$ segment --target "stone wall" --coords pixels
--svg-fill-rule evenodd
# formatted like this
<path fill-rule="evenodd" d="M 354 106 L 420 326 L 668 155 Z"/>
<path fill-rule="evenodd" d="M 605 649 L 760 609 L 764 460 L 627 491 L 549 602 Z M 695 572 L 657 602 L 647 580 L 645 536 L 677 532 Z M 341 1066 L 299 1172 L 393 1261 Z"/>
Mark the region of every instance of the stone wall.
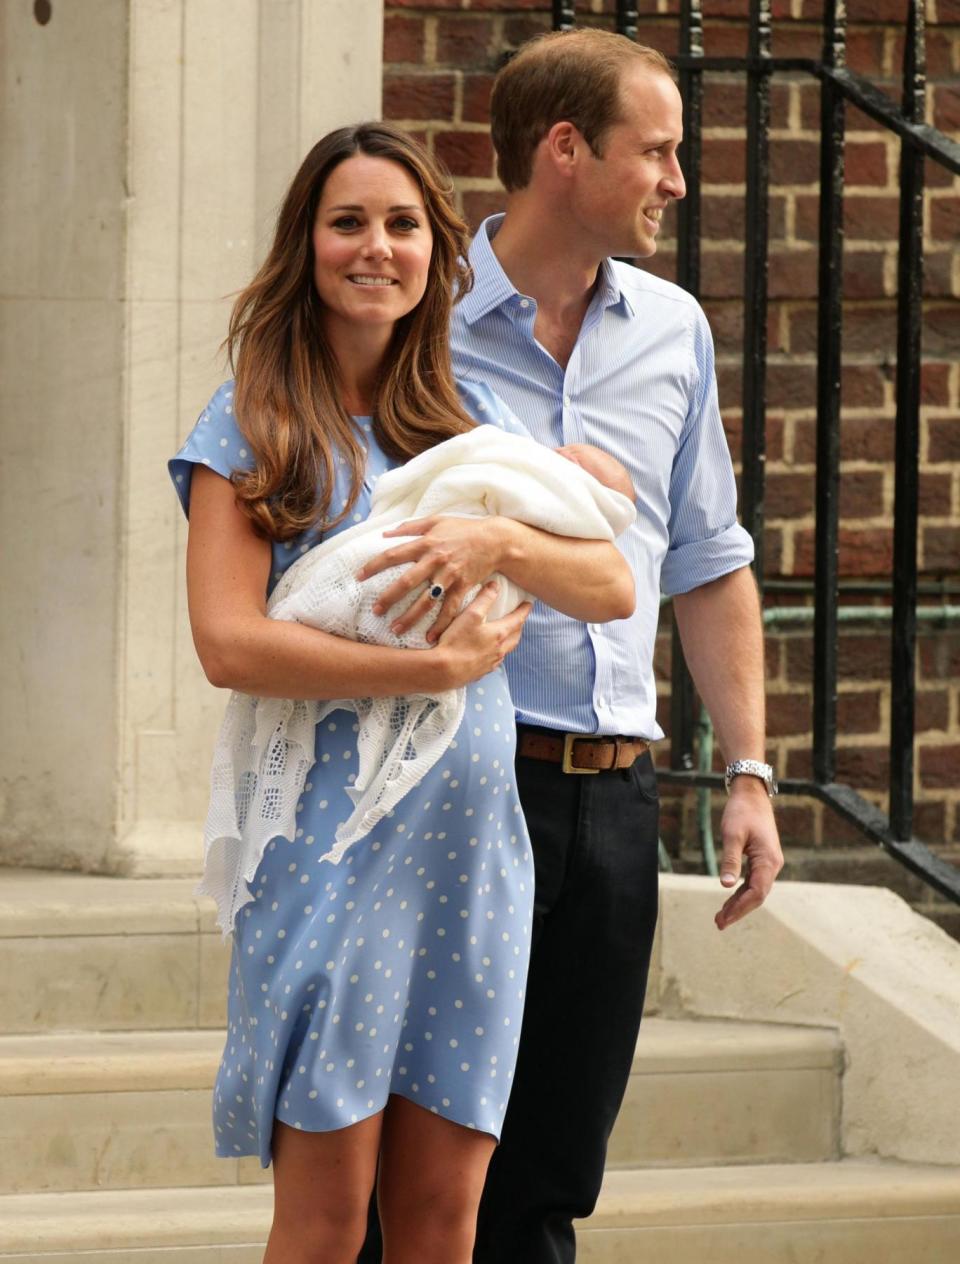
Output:
<path fill-rule="evenodd" d="M 9 173 L 0 193 L 0 310 L 4 331 L 0 373 L 2 571 L 0 731 L 0 864 L 153 875 L 198 871 L 211 745 L 226 699 L 205 682 L 191 641 L 184 586 L 184 523 L 164 466 L 227 371 L 220 354 L 233 294 L 253 275 L 263 256 L 282 193 L 307 150 L 325 131 L 381 109 L 381 0 L 236 0 L 227 13 L 221 0 L 101 0 L 31 5 L 0 4 L 0 140 Z"/>

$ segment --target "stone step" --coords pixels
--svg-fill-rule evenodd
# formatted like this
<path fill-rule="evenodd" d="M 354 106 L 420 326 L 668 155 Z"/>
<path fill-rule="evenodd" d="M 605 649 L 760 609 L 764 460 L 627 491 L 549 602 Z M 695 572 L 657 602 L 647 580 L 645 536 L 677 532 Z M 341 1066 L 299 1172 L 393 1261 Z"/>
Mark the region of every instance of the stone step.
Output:
<path fill-rule="evenodd" d="M 233 1185 L 271 1180 L 256 1159 L 224 1160 L 214 1156 L 211 1138 L 211 1092 L 224 1040 L 223 1031 L 181 1031 L 20 1035 L 0 1037 L 0 1194 L 148 1187 Z M 810 1161 L 834 1157 L 839 1123 L 839 1046 L 835 1033 L 818 1029 L 726 1022 L 673 1021 L 648 1017 L 642 1030 L 621 1115 L 610 1142 L 609 1166 Z"/>
<path fill-rule="evenodd" d="M 927 899 L 923 902 L 914 904 L 914 909 L 918 914 L 931 920 L 953 938 L 960 941 L 960 906 L 952 901 Z"/>
<path fill-rule="evenodd" d="M 58 1193 L 0 1196 L 0 1260 L 5 1264 L 45 1264 L 49 1261 L 74 1261 L 78 1264 L 193 1264 L 260 1264 L 272 1216 L 273 1190 L 268 1185 Z"/>
<path fill-rule="evenodd" d="M 0 1034 L 77 1030 L 91 1031 L 214 1028 L 224 1026 L 229 948 L 216 928 L 213 902 L 193 897 L 194 879 L 130 879 L 39 871 L 0 869 L 0 975 L 4 980 L 4 1003 L 0 1010 Z"/>
<path fill-rule="evenodd" d="M 594 1217 L 578 1225 L 578 1260 L 591 1264 L 756 1264 L 914 1264 L 953 1264 L 960 1253 L 960 1174 L 959 1169 L 848 1160 L 825 1164 L 609 1172 Z M 272 1214 L 272 1189 L 262 1186 L 226 1188 L 168 1189 L 0 1196 L 0 1261 L 11 1264 L 258 1264 Z"/>
<path fill-rule="evenodd" d="M 922 905 L 938 898 L 932 888 L 920 877 L 909 870 L 881 848 L 864 840 L 858 845 L 836 847 L 825 843 L 817 848 L 788 847 L 785 852 L 785 867 L 780 880 L 812 881 L 832 883 L 882 886 L 892 890 L 923 912 Z M 935 844 L 933 850 L 945 861 L 955 866 L 960 865 L 960 845 Z"/>
<path fill-rule="evenodd" d="M 667 1166 L 773 1162 L 813 1162 L 839 1157 L 842 1047 L 838 1032 L 829 1029 L 728 1021 L 644 1019 L 627 1090 L 608 1148 L 607 1170 L 648 1165 Z"/>
<path fill-rule="evenodd" d="M 195 879 L 125 878 L 0 868 L 0 975 L 6 982 L 0 1016 L 0 1036 L 34 1032 L 152 1030 L 224 1027 L 226 1020 L 226 992 L 230 950 L 216 926 L 214 902 L 194 897 Z M 658 970 L 652 969 L 645 1012 L 656 1011 Z M 657 962 L 658 938 L 653 951 Z"/>
<path fill-rule="evenodd" d="M 224 1041 L 222 1030 L 0 1036 L 0 1194 L 170 1186 L 214 1186 L 271 1181 L 255 1158 L 223 1160 L 215 1156 L 212 1143 L 211 1092 Z"/>
<path fill-rule="evenodd" d="M 578 1225 L 578 1264 L 787 1264 L 952 1264 L 960 1257 L 960 1169 L 868 1161 L 848 1160 L 823 1164 L 608 1172 L 594 1216 Z"/>

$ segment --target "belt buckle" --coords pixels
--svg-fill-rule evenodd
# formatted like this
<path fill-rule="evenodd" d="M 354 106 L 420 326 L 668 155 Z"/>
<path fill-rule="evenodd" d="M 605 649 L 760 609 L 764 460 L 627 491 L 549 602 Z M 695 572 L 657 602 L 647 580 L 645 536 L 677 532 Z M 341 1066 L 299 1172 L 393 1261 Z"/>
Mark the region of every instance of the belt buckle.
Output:
<path fill-rule="evenodd" d="M 586 775 L 598 775 L 600 770 L 598 769 L 575 766 L 572 762 L 574 740 L 582 740 L 583 734 L 567 733 L 564 736 L 564 742 L 562 764 L 562 771 L 569 774 Z"/>

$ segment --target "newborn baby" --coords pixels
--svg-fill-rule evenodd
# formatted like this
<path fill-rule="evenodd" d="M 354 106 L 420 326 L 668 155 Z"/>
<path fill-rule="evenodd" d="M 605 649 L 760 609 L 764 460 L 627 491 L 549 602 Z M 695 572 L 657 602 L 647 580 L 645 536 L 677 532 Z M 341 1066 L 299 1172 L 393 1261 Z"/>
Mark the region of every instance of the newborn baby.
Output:
<path fill-rule="evenodd" d="M 296 621 L 354 640 L 410 648 L 430 649 L 425 636 L 437 613 L 429 610 L 410 630 L 396 636 L 389 624 L 422 594 L 422 584 L 384 615 L 373 614 L 373 607 L 403 568 L 393 567 L 362 583 L 355 577 L 366 562 L 407 537 L 382 534 L 406 521 L 441 514 L 464 516 L 501 515 L 565 537 L 613 539 L 634 520 L 633 488 L 622 464 L 591 445 L 573 444 L 553 452 L 534 441 L 487 425 L 447 440 L 379 478 L 367 520 L 322 541 L 288 569 L 268 601 L 268 617 Z M 268 842 L 276 836 L 294 837 L 296 805 L 314 758 L 316 723 L 334 710 L 349 709 L 358 715 L 358 774 L 347 792 L 355 806 L 349 818 L 337 826 L 334 846 L 321 858 L 335 863 L 416 785 L 448 748 L 464 716 L 465 688 L 429 695 L 315 701 L 258 698 L 232 694 L 214 752 L 210 805 L 205 832 L 206 866 L 199 889 L 217 900 L 224 935 L 230 932 L 236 912 L 252 898 L 247 888 Z M 498 596 L 487 618 L 499 618 L 532 597 L 498 574 Z M 475 597 L 479 585 L 465 595 L 464 605 Z"/>

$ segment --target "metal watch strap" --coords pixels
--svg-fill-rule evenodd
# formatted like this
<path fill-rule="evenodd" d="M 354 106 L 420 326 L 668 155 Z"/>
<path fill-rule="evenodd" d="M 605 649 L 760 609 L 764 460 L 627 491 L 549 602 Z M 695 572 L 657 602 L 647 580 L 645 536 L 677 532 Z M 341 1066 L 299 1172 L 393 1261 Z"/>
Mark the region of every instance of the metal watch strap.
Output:
<path fill-rule="evenodd" d="M 752 759 L 735 760 L 726 767 L 724 778 L 725 789 L 729 794 L 731 783 L 737 775 L 750 775 L 759 778 L 764 784 L 770 797 L 776 796 L 778 789 L 774 771 L 771 765 Z"/>

